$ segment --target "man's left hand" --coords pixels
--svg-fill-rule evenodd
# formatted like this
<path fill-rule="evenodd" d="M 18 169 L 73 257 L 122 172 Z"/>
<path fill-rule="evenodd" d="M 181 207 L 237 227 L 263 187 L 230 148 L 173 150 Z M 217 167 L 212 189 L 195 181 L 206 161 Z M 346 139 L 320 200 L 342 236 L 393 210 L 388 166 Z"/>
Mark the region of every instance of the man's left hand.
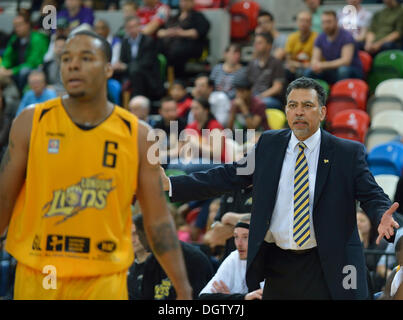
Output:
<path fill-rule="evenodd" d="M 396 202 L 392 204 L 392 205 L 383 215 L 380 223 L 378 227 L 378 237 L 376 241 L 377 246 L 380 242 L 383 237 L 386 237 L 388 240 L 394 233 L 394 228 L 399 228 L 399 224 L 394 220 L 392 214 L 396 211 L 400 204 Z"/>

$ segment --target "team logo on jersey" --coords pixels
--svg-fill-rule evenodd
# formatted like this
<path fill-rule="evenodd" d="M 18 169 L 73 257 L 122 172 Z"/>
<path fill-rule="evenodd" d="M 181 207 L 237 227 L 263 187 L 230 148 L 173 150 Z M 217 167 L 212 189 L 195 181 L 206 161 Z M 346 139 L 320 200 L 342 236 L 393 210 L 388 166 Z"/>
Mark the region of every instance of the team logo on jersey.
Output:
<path fill-rule="evenodd" d="M 59 153 L 59 149 L 60 143 L 59 139 L 49 139 L 48 148 L 48 153 L 55 154 Z"/>
<path fill-rule="evenodd" d="M 82 178 L 80 182 L 65 189 L 61 189 L 53 191 L 53 196 L 52 200 L 45 204 L 43 208 L 44 214 L 43 218 L 50 218 L 60 216 L 64 218 L 54 224 L 59 224 L 66 221 L 68 219 L 73 217 L 86 209 L 91 208 L 101 210 L 105 208 L 107 204 L 107 198 L 109 194 L 115 187 L 112 186 L 112 179 L 101 179 L 97 177 L 100 175 L 96 175 L 88 178 Z"/>

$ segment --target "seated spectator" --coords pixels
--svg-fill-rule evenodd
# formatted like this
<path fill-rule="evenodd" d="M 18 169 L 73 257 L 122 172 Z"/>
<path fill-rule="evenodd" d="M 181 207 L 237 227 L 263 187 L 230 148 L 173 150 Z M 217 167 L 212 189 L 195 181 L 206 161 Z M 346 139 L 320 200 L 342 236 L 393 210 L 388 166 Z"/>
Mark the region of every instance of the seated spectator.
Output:
<path fill-rule="evenodd" d="M 158 30 L 167 22 L 170 16 L 170 8 L 168 5 L 164 4 L 159 0 L 143 0 L 143 5 L 140 6 L 137 11 L 137 14 L 140 19 L 141 23 L 141 29 L 142 33 L 151 36 L 155 35 Z"/>
<path fill-rule="evenodd" d="M 396 0 L 383 0 L 385 8 L 375 13 L 371 21 L 368 32 L 366 36 L 364 49 L 368 52 L 373 55 L 383 50 L 396 49 L 400 48 L 403 34 L 403 9 L 400 3 Z"/>
<path fill-rule="evenodd" d="M 254 59 L 250 61 L 246 69 L 248 80 L 253 84 L 252 89 L 252 94 L 262 100 L 265 104 L 267 108 L 273 108 L 282 109 L 282 103 L 285 78 L 285 71 L 282 62 L 271 55 L 271 51 L 273 39 L 270 33 L 263 33 L 261 34 L 256 34 L 254 41 L 254 52 L 253 50 Z"/>
<path fill-rule="evenodd" d="M 31 30 L 29 18 L 25 15 L 18 14 L 14 19 L 13 22 L 15 33 L 9 40 L 1 62 L 0 63 L 0 77 L 12 77 L 21 93 L 26 85 L 27 77 L 31 70 L 36 68 L 43 63 L 43 58 L 48 48 L 49 42 L 47 36 L 41 33 Z"/>
<path fill-rule="evenodd" d="M 224 58 L 224 62 L 215 65 L 212 70 L 210 75 L 210 79 L 214 81 L 215 90 L 225 92 L 230 99 L 235 98 L 235 89 L 233 86 L 233 80 L 235 75 L 243 71 L 243 67 L 240 62 L 241 58 L 241 48 L 239 44 L 232 43 L 225 49 Z"/>
<path fill-rule="evenodd" d="M 161 120 L 157 121 L 154 125 L 154 129 L 162 130 L 165 136 L 165 140 L 162 147 L 159 151 L 160 160 L 162 164 L 166 164 L 170 162 L 170 158 L 172 157 L 176 159 L 178 157 L 179 149 L 179 137 L 180 133 L 184 130 L 186 126 L 186 122 L 182 119 L 177 117 L 177 104 L 175 100 L 171 97 L 166 97 L 161 100 L 161 105 L 159 109 L 159 113 L 161 116 Z"/>
<path fill-rule="evenodd" d="M 212 249 L 218 246 L 224 246 L 224 250 L 222 260 L 224 260 L 230 253 L 236 249 L 233 236 L 235 225 L 240 219 L 250 214 L 252 206 L 252 196 L 253 188 L 249 187 L 241 190 L 223 195 L 220 199 L 219 207 L 213 221 L 205 235 L 203 241 Z"/>
<path fill-rule="evenodd" d="M 207 99 L 210 104 L 211 108 L 211 112 L 214 116 L 217 121 L 224 127 L 227 125 L 229 112 L 231 105 L 231 103 L 228 97 L 224 92 L 218 91 L 214 91 L 214 82 L 207 75 L 201 74 L 196 77 L 195 81 L 195 85 L 192 91 L 193 98 L 198 98 Z M 188 123 L 192 122 L 194 118 L 192 114 L 189 114 Z"/>
<path fill-rule="evenodd" d="M 304 0 L 304 1 L 312 16 L 312 30 L 318 34 L 322 32 L 322 28 L 321 17 L 323 10 L 321 7 L 322 3 L 323 5 L 323 0 Z"/>
<path fill-rule="evenodd" d="M 70 31 L 79 26 L 83 24 L 87 24 L 93 27 L 94 19 L 94 15 L 93 10 L 89 8 L 84 6 L 82 0 L 65 0 L 65 9 L 58 12 L 57 19 L 66 18 L 68 22 L 68 26 Z"/>
<path fill-rule="evenodd" d="M 6 84 L 4 81 L 0 81 L 0 159 L 2 159 L 8 145 L 9 132 L 11 127 L 11 125 L 14 115 L 15 114 L 11 113 L 9 108 L 7 108 L 5 96 L 3 90 L 6 86 Z"/>
<path fill-rule="evenodd" d="M 121 45 L 121 39 L 118 37 L 114 36 L 111 34 L 109 24 L 104 20 L 100 19 L 95 22 L 94 29 L 95 32 L 105 38 L 111 46 L 112 52 L 112 54 L 111 63 L 114 64 L 119 61 L 120 57 Z"/>
<path fill-rule="evenodd" d="M 174 68 L 175 77 L 182 78 L 185 76 L 185 65 L 188 60 L 192 58 L 199 58 L 202 54 L 204 47 L 208 46 L 207 36 L 210 26 L 209 22 L 202 13 L 194 10 L 194 0 L 180 0 L 180 9 L 177 15 L 170 18 L 169 19 L 162 29 L 157 32 L 157 37 L 162 40 L 162 53 L 166 56 L 169 66 L 173 66 Z"/>
<path fill-rule="evenodd" d="M 252 83 L 248 80 L 246 76 L 239 75 L 238 77 L 234 78 L 234 86 L 236 90 L 236 96 L 232 103 L 228 124 L 228 128 L 233 129 L 236 121 L 237 123 L 236 127 L 244 129 L 253 129 L 261 131 L 269 129 L 266 113 L 266 107 L 262 101 L 252 95 Z"/>
<path fill-rule="evenodd" d="M 132 242 L 134 253 L 135 258 L 133 263 L 130 267 L 128 271 L 127 281 L 128 291 L 128 296 L 129 300 L 141 300 L 142 296 L 141 295 L 142 282 L 146 259 L 150 256 L 151 252 L 145 249 L 141 243 L 136 229 L 136 225 L 132 222 Z M 133 215 L 133 220 L 134 220 L 135 215 Z"/>
<path fill-rule="evenodd" d="M 200 160 L 200 155 L 207 160 L 212 160 L 215 162 L 225 162 L 225 138 L 221 132 L 224 128 L 215 118 L 210 109 L 210 104 L 205 98 L 196 98 L 192 100 L 191 111 L 194 119 L 195 120 L 186 126 L 186 131 L 188 139 L 188 143 L 183 146 L 180 152 L 186 157 L 193 159 L 196 157 Z M 202 132 L 203 128 L 209 130 L 207 134 Z M 197 154 L 192 154 L 197 150 Z M 189 150 L 191 154 L 188 154 Z"/>
<path fill-rule="evenodd" d="M 69 34 L 70 30 L 68 26 L 68 22 L 66 18 L 58 18 L 57 21 L 57 27 L 54 33 L 52 33 L 50 37 L 50 41 L 47 52 L 46 53 L 43 59 L 45 63 L 50 61 L 54 59 L 54 48 L 56 40 L 59 37 L 63 37 L 67 38 Z"/>
<path fill-rule="evenodd" d="M 358 48 L 353 38 L 350 33 L 343 29 L 338 27 L 336 13 L 333 11 L 325 11 L 322 15 L 322 27 L 324 31 L 316 39 L 311 62 L 311 67 L 304 72 L 306 77 L 322 79 L 331 84 L 343 79 L 352 78 L 363 78 L 363 72 L 362 65 L 358 53 Z"/>
<path fill-rule="evenodd" d="M 112 65 L 115 72 L 113 77 L 123 81 L 128 77 L 130 84 L 131 96 L 143 95 L 153 100 L 159 99 L 163 95 L 164 89 L 160 76 L 160 72 L 157 47 L 154 39 L 140 32 L 140 21 L 138 17 L 133 16 L 126 19 L 125 24 L 126 37 L 124 39 L 121 46 L 120 60 Z"/>
<path fill-rule="evenodd" d="M 172 300 L 176 299 L 176 294 L 171 281 L 166 274 L 152 252 L 145 262 L 142 285 L 141 299 L 148 300 Z M 193 298 L 196 298 L 201 290 L 213 275 L 213 267 L 207 256 L 198 248 L 190 244 L 180 241 L 188 277 L 191 286 L 193 290 Z M 144 248 L 151 252 L 144 228 L 143 219 L 141 214 L 134 216 L 133 219 L 139 239 Z"/>
<path fill-rule="evenodd" d="M 403 226 L 403 173 L 400 177 L 396 186 L 395 194 L 394 198 L 394 202 L 398 202 L 399 203 L 399 207 L 397 209 L 395 213 L 395 219 L 402 228 Z M 399 138 L 402 139 L 402 144 L 403 142 L 403 138 Z"/>
<path fill-rule="evenodd" d="M 361 4 L 362 0 L 346 0 L 347 4 L 355 8 L 355 12 L 353 11 L 343 9 L 338 12 L 338 16 L 339 26 L 344 28 L 346 31 L 350 32 L 353 37 L 358 44 L 360 49 L 364 47 L 365 40 L 372 17 L 372 13 L 365 9 Z"/>
<path fill-rule="evenodd" d="M 403 296 L 399 295 L 399 297 L 397 297 L 397 293 L 403 282 L 403 244 L 402 229 L 400 229 L 400 232 L 397 232 L 396 235 L 394 243 L 395 243 L 395 254 L 398 265 L 395 276 L 394 276 L 392 281 L 391 286 L 390 296 L 396 299 L 398 299 L 402 300 Z"/>
<path fill-rule="evenodd" d="M 43 69 L 46 76 L 46 80 L 49 85 L 49 87 L 55 90 L 58 96 L 65 94 L 65 89 L 61 79 L 60 72 L 60 60 L 62 51 L 67 38 L 64 36 L 58 36 L 55 41 L 53 48 L 52 59 L 44 63 Z"/>
<path fill-rule="evenodd" d="M 312 17 L 309 11 L 301 11 L 297 17 L 297 21 L 298 31 L 295 32 L 289 35 L 287 41 L 285 50 L 286 52 L 286 68 L 287 80 L 290 82 L 302 76 L 307 68 L 310 66 L 315 40 L 318 34 L 311 29 L 312 23 Z"/>
<path fill-rule="evenodd" d="M 247 300 L 262 299 L 263 290 L 259 289 L 252 292 L 248 293 L 248 288 L 246 282 L 246 269 L 248 246 L 249 226 L 250 214 L 242 220 L 241 218 L 237 224 L 236 224 L 233 232 L 236 249 L 224 260 L 213 277 L 203 289 L 200 293 L 199 299 L 213 299 L 220 300 L 224 299 L 237 300 Z"/>
<path fill-rule="evenodd" d="M 147 97 L 143 96 L 135 96 L 129 101 L 128 106 L 128 110 L 133 114 L 138 117 L 138 119 L 143 121 L 147 123 L 151 126 L 153 127 L 154 125 L 154 121 L 149 117 L 150 111 L 150 107 L 151 103 L 149 99 Z"/>
<path fill-rule="evenodd" d="M 17 116 L 27 107 L 30 105 L 43 102 L 57 97 L 57 94 L 55 90 L 47 87 L 46 79 L 45 75 L 43 71 L 34 70 L 29 74 L 28 78 L 28 82 L 30 89 L 24 95 L 18 108 L 16 115 Z"/>
<path fill-rule="evenodd" d="M 128 17 L 137 16 L 137 11 L 138 7 L 135 1 L 128 1 L 123 4 L 122 9 L 123 17 L 123 21 L 127 21 L 126 20 Z M 122 41 L 126 34 L 125 33 L 125 28 L 124 23 L 118 30 L 116 33 L 116 37 L 117 35 Z"/>
<path fill-rule="evenodd" d="M 173 83 L 169 91 L 170 96 L 176 101 L 177 105 L 177 117 L 183 119 L 186 123 L 187 121 L 188 115 L 189 113 L 192 100 L 192 98 L 188 92 L 187 92 L 185 84 L 182 80 L 176 79 Z"/>
<path fill-rule="evenodd" d="M 383 238 L 378 246 L 376 243 L 377 233 L 377 229 L 372 227 L 370 220 L 363 210 L 360 208 L 358 208 L 357 213 L 357 225 L 360 239 L 364 249 L 375 250 L 385 250 L 387 246 L 387 243 Z M 385 280 L 376 273 L 377 264 L 380 258 L 380 255 L 370 254 L 366 254 L 366 264 L 369 272 L 371 276 L 373 288 L 372 289 L 376 292 L 380 291 Z"/>
<path fill-rule="evenodd" d="M 255 34 L 264 33 L 269 33 L 272 35 L 273 39 L 271 52 L 274 57 L 282 61 L 285 57 L 285 47 L 287 39 L 286 35 L 281 33 L 276 29 L 275 25 L 274 16 L 270 12 L 266 11 L 261 11 L 258 16 L 257 22 L 257 26 L 255 30 Z"/>

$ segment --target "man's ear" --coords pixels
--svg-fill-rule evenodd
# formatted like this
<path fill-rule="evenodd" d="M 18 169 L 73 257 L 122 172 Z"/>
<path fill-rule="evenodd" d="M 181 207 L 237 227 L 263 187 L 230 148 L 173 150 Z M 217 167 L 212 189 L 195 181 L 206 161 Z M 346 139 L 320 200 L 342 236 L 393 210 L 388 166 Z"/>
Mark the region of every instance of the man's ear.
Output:
<path fill-rule="evenodd" d="M 111 78 L 114 72 L 112 68 L 112 67 L 111 63 L 107 63 L 105 66 L 105 72 L 107 76 L 108 79 Z"/>
<path fill-rule="evenodd" d="M 322 122 L 325 118 L 327 113 L 327 109 L 326 106 L 322 106 L 320 110 L 321 116 L 320 118 Z"/>

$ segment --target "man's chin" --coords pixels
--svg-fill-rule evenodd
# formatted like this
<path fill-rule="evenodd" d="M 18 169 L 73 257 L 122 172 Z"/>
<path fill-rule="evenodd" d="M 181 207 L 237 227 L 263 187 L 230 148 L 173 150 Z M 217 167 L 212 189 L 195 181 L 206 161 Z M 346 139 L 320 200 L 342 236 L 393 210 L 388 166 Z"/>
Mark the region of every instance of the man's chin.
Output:
<path fill-rule="evenodd" d="M 86 93 L 84 91 L 81 91 L 77 92 L 68 92 L 69 96 L 73 98 L 80 98 L 85 97 Z"/>

